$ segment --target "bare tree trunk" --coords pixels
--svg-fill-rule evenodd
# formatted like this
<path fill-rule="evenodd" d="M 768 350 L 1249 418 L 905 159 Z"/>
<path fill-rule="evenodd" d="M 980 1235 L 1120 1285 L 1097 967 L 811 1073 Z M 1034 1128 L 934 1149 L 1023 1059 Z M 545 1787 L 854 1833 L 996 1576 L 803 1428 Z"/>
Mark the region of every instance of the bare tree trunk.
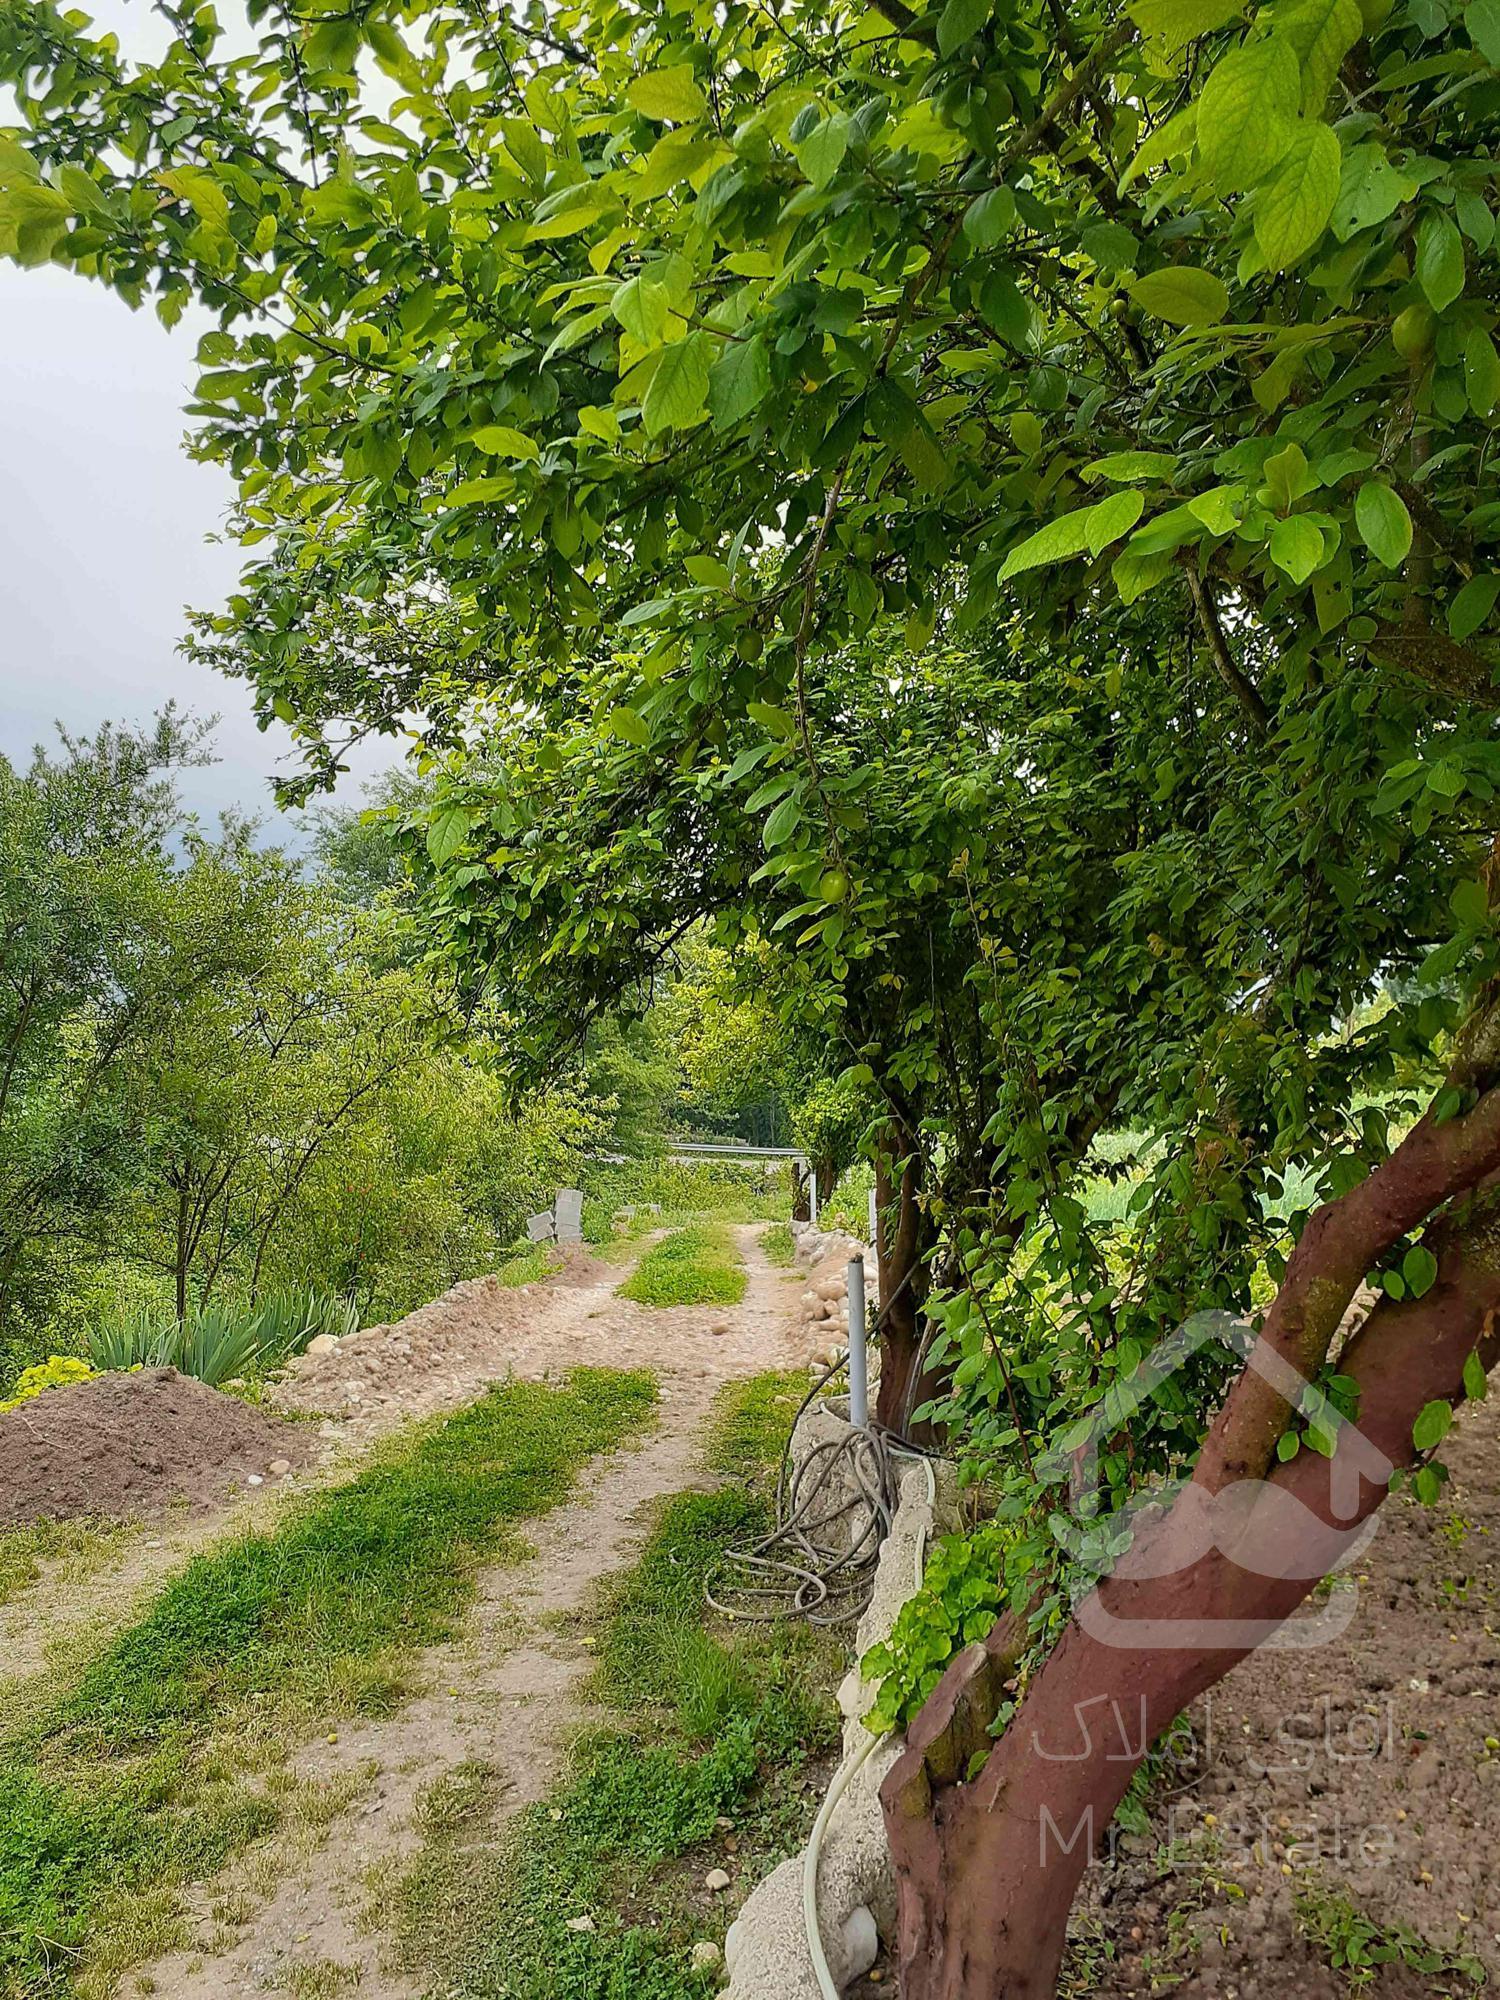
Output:
<path fill-rule="evenodd" d="M 1355 1533 L 1387 1496 L 1389 1470 L 1413 1464 L 1412 1422 L 1430 1400 L 1462 1401 L 1464 1362 L 1475 1352 L 1486 1370 L 1500 1354 L 1500 1263 L 1493 1250 L 1500 1220 L 1500 1091 L 1488 1089 L 1468 1115 L 1437 1126 L 1428 1115 L 1367 1181 L 1317 1212 L 1303 1232 L 1259 1337 L 1258 1366 L 1238 1378 L 1204 1444 L 1192 1479 L 1080 1606 L 976 1777 L 967 1778 L 1020 1647 L 1013 1619 L 954 1662 L 911 1730 L 907 1747 L 881 1788 L 899 1891 L 899 1970 L 903 2000 L 1026 2000 L 1054 1994 L 1068 1915 L 1079 1880 L 1148 1747 L 1186 1706 L 1277 1628 L 1348 1549 Z M 1306 1450 L 1284 1465 L 1273 1457 L 1291 1408 L 1267 1377 L 1284 1361 L 1309 1380 L 1322 1362 L 1357 1284 L 1393 1244 L 1450 1202 L 1425 1239 L 1438 1257 L 1438 1277 L 1423 1298 L 1378 1303 L 1338 1364 L 1360 1387 L 1358 1433 L 1343 1433 L 1332 1461 Z"/>
<path fill-rule="evenodd" d="M 898 1133 L 875 1153 L 875 1181 L 880 1240 L 876 1246 L 881 1310 L 881 1367 L 875 1415 L 877 1422 L 894 1431 L 904 1431 L 909 1410 L 920 1400 L 918 1380 L 922 1340 L 922 1311 L 928 1288 L 927 1256 L 934 1241 L 930 1223 L 919 1202 L 920 1166 L 915 1150 L 905 1146 L 905 1135 Z"/>
<path fill-rule="evenodd" d="M 176 1318 L 180 1327 L 186 1320 L 188 1267 L 191 1254 L 189 1222 L 189 1187 L 185 1176 L 179 1188 L 176 1230 L 176 1253 L 174 1258 L 175 1302 Z"/>

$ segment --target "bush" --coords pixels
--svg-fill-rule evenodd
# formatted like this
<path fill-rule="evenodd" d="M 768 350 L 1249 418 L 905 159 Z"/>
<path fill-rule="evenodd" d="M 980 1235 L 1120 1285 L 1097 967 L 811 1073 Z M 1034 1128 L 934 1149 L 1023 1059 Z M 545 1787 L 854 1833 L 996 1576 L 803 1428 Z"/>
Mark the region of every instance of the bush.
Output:
<path fill-rule="evenodd" d="M 708 1158 L 683 1160 L 645 1158 L 626 1162 L 602 1163 L 585 1173 L 584 1235 L 589 1242 L 604 1243 L 614 1235 L 613 1215 L 623 1207 L 659 1206 L 666 1224 L 709 1212 L 737 1221 L 784 1219 L 790 1207 L 789 1173 L 786 1162 Z"/>
<path fill-rule="evenodd" d="M 75 1357 L 53 1355 L 46 1361 L 22 1371 L 14 1385 L 14 1391 L 8 1400 L 0 1401 L 0 1413 L 17 1408 L 20 1404 L 37 1396 L 49 1388 L 91 1378 L 95 1372 L 87 1363 Z"/>

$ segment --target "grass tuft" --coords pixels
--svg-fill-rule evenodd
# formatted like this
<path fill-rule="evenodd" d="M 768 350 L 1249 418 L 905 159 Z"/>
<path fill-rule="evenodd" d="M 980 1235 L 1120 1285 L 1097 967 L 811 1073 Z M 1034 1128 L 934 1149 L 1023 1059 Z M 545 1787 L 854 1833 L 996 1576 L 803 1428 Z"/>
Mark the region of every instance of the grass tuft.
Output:
<path fill-rule="evenodd" d="M 634 1271 L 617 1289 L 620 1297 L 653 1307 L 738 1303 L 745 1291 L 746 1277 L 725 1224 L 706 1223 L 676 1230 L 647 1250 Z"/>
<path fill-rule="evenodd" d="M 549 1242 L 531 1243 L 509 1255 L 500 1265 L 496 1273 L 497 1281 L 506 1288 L 515 1288 L 544 1280 L 561 1267 L 562 1261 L 556 1250 Z"/>
<path fill-rule="evenodd" d="M 139 1533 L 141 1523 L 85 1518 L 60 1521 L 42 1520 L 0 1530 L 0 1606 L 39 1580 L 44 1566 L 52 1567 L 67 1581 L 82 1581 L 106 1565 L 126 1541 Z"/>
<path fill-rule="evenodd" d="M 710 1469 L 743 1484 L 754 1486 L 777 1467 L 792 1423 L 808 1386 L 805 1372 L 769 1372 L 745 1381 L 730 1384 L 720 1393 L 704 1456 Z"/>
<path fill-rule="evenodd" d="M 784 1220 L 775 1223 L 762 1232 L 760 1240 L 762 1250 L 770 1263 L 787 1269 L 795 1265 L 796 1251 L 790 1223 Z"/>

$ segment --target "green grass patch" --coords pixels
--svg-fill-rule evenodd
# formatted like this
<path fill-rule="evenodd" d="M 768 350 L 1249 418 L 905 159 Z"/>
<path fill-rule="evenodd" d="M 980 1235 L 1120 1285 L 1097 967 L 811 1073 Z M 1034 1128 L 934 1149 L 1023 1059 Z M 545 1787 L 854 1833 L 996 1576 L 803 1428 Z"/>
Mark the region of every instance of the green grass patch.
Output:
<path fill-rule="evenodd" d="M 790 1222 L 783 1220 L 774 1223 L 762 1232 L 760 1239 L 762 1251 L 771 1263 L 783 1268 L 793 1267 L 797 1258 Z"/>
<path fill-rule="evenodd" d="M 763 1483 L 765 1475 L 777 1470 L 790 1429 L 808 1387 L 805 1371 L 767 1372 L 751 1379 L 728 1384 L 718 1396 L 704 1454 L 709 1468 L 750 1488 Z"/>
<path fill-rule="evenodd" d="M 600 1660 L 590 1693 L 616 1710 L 621 1722 L 576 1746 L 568 1776 L 550 1797 L 495 1831 L 497 1792 L 490 1774 L 474 1768 L 433 1789 L 424 1807 L 424 1854 L 395 1894 L 398 1948 L 408 1966 L 447 2000 L 708 2000 L 723 1974 L 690 1966 L 693 1942 L 722 1935 L 725 1911 L 700 1888 L 706 1871 L 722 1864 L 747 1887 L 805 1838 L 838 1728 L 830 1692 L 844 1666 L 837 1642 L 802 1625 L 724 1626 L 704 1606 L 703 1580 L 726 1546 L 760 1531 L 767 1519 L 765 1504 L 737 1483 L 712 1494 L 684 1493 L 668 1501 L 636 1567 L 606 1586 L 588 1628 L 596 1634 Z M 777 1404 L 787 1378 L 772 1377 L 725 1392 L 716 1429 L 736 1467 L 765 1477 L 778 1458 L 795 1402 Z M 568 1929 L 579 1917 L 591 1919 L 592 1930 Z"/>
<path fill-rule="evenodd" d="M 246 1536 L 195 1560 L 136 1623 L 115 1637 L 45 1711 L 0 1742 L 0 1992 L 38 1997 L 66 1991 L 79 1953 L 110 1955 L 113 1930 L 136 1900 L 205 1873 L 279 1821 L 275 1789 L 245 1783 L 320 1719 L 390 1711 L 405 1690 L 403 1667 L 414 1650 L 453 1635 L 482 1561 L 495 1558 L 513 1524 L 560 1502 L 579 1467 L 644 1422 L 657 1395 L 649 1376 L 579 1369 L 563 1389 L 513 1383 L 395 1447 L 349 1484 L 309 1498 L 269 1532 Z"/>
<path fill-rule="evenodd" d="M 122 1545 L 140 1532 L 140 1523 L 85 1519 L 59 1521 L 45 1520 L 0 1530 L 0 1606 L 36 1582 L 46 1565 L 68 1581 L 83 1581 L 106 1565 Z"/>
<path fill-rule="evenodd" d="M 512 1288 L 543 1280 L 560 1268 L 562 1261 L 552 1244 L 541 1242 L 527 1245 L 507 1257 L 499 1266 L 495 1276 L 503 1287 Z"/>
<path fill-rule="evenodd" d="M 745 1291 L 746 1277 L 725 1224 L 705 1223 L 678 1229 L 648 1248 L 635 1269 L 618 1288 L 619 1296 L 649 1306 L 658 1307 L 739 1303 Z"/>

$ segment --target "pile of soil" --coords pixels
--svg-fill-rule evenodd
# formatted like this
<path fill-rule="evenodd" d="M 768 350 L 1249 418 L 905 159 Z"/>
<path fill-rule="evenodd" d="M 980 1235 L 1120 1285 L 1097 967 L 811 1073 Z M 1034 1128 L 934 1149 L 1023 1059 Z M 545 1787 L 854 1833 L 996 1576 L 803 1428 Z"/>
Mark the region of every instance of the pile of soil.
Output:
<path fill-rule="evenodd" d="M 306 1462 L 315 1446 L 303 1427 L 266 1414 L 169 1367 L 101 1376 L 48 1390 L 0 1416 L 0 1526 L 92 1515 L 120 1517 L 155 1513 L 174 1500 L 211 1507 L 252 1476 L 268 1479 Z"/>

